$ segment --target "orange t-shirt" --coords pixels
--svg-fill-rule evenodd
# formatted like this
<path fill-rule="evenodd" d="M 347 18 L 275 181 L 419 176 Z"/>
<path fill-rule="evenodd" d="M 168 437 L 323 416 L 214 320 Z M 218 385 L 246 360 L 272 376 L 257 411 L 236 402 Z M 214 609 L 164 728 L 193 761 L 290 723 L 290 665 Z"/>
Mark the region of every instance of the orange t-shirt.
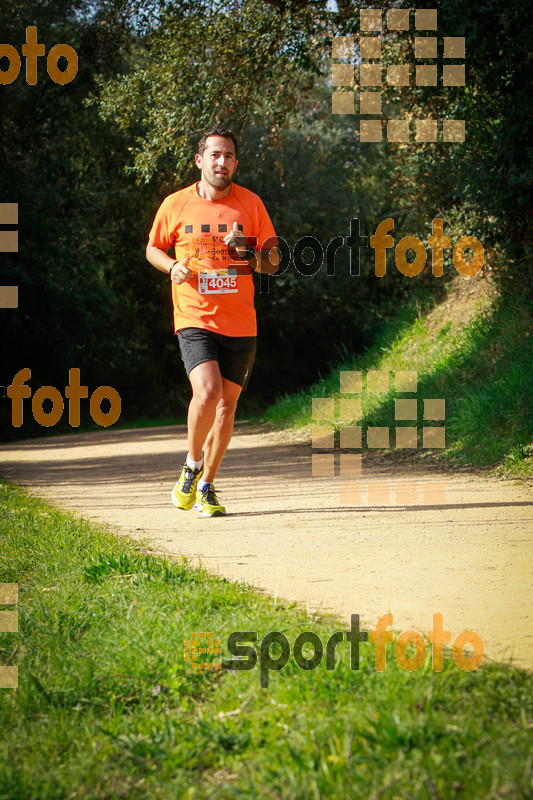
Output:
<path fill-rule="evenodd" d="M 176 261 L 192 255 L 188 266 L 194 274 L 190 280 L 178 285 L 172 283 L 175 330 L 190 327 L 209 329 L 228 336 L 255 336 L 257 332 L 253 280 L 250 270 L 243 261 L 231 260 L 223 239 L 232 229 L 235 221 L 245 236 L 258 238 L 254 249 L 261 249 L 268 238 L 275 237 L 267 243 L 267 248 L 277 245 L 274 228 L 262 201 L 256 194 L 240 186 L 232 184 L 230 193 L 220 200 L 207 200 L 197 193 L 197 183 L 168 196 L 157 211 L 149 237 L 150 244 L 165 251 L 174 245 Z"/>

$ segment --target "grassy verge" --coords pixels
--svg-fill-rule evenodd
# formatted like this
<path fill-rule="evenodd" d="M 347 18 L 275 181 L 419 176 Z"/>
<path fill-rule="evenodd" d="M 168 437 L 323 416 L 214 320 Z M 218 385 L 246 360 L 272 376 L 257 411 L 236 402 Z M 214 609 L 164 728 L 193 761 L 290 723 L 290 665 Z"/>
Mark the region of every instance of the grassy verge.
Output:
<path fill-rule="evenodd" d="M 234 630 L 257 631 L 259 641 L 270 631 L 282 631 L 291 645 L 300 632 L 311 629 L 325 642 L 339 626 L 333 619 L 308 619 L 298 608 L 285 606 L 251 589 L 145 553 L 139 545 L 56 510 L 7 483 L 2 483 L 0 581 L 19 583 L 19 632 L 0 634 L 0 662 L 19 666 L 19 689 L 0 691 L 0 796 L 1 800 L 75 798 L 310 798 L 367 798 L 434 800 L 453 798 L 531 798 L 533 779 L 529 739 L 533 716 L 533 688 L 530 675 L 511 667 L 484 662 L 475 672 L 462 672 L 447 655 L 442 672 L 433 672 L 429 656 L 417 672 L 402 671 L 389 651 L 385 672 L 374 671 L 374 645 L 363 644 L 359 670 L 351 669 L 348 643 L 337 646 L 335 670 L 327 672 L 324 662 L 313 671 L 302 671 L 291 658 L 282 671 L 270 673 L 269 688 L 259 688 L 259 670 L 195 672 L 183 656 L 184 641 L 195 631 L 211 631 L 222 640 L 224 668 L 227 636 Z"/>
<path fill-rule="evenodd" d="M 418 448 L 422 447 L 421 427 L 446 424 L 446 447 L 433 453 L 453 463 L 481 467 L 494 467 L 500 474 L 517 477 L 533 475 L 533 418 L 531 400 L 533 393 L 533 341 L 531 308 L 518 298 L 512 306 L 496 296 L 489 301 L 480 284 L 469 290 L 457 282 L 448 286 L 448 296 L 436 306 L 424 312 L 414 305 L 401 308 L 396 319 L 385 326 L 376 344 L 362 355 L 355 357 L 347 353 L 324 379 L 297 394 L 283 397 L 266 411 L 264 421 L 280 427 L 307 427 L 310 433 L 313 397 L 339 397 L 339 371 L 416 371 L 418 375 L 417 395 L 397 392 L 391 379 L 389 392 L 362 393 L 362 426 L 387 426 L 391 429 L 390 446 L 395 447 L 394 426 L 415 425 L 415 420 L 396 422 L 394 399 L 418 397 Z M 445 398 L 446 418 L 442 422 L 424 421 L 424 399 Z M 420 449 L 407 451 L 413 458 L 420 454 Z M 469 291 L 480 297 L 468 302 Z"/>

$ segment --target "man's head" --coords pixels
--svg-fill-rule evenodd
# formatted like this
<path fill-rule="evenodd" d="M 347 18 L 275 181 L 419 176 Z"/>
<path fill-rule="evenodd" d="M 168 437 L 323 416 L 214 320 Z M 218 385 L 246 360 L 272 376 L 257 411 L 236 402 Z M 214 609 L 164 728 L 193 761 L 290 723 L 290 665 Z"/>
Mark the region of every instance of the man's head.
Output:
<path fill-rule="evenodd" d="M 198 145 L 198 152 L 195 158 L 195 162 L 207 182 L 216 189 L 220 190 L 229 186 L 233 178 L 237 164 L 237 139 L 232 130 L 216 127 L 205 132 Z"/>

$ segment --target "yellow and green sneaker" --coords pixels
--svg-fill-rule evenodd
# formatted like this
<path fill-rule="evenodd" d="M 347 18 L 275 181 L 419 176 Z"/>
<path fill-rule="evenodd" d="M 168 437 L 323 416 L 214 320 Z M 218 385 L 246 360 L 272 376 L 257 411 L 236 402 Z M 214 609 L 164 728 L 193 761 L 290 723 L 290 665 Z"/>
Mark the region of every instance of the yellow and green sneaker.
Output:
<path fill-rule="evenodd" d="M 196 502 L 194 508 L 201 512 L 202 516 L 207 517 L 217 516 L 226 514 L 226 509 L 219 503 L 216 495 L 214 486 L 212 484 L 208 484 L 202 490 L 198 489 L 196 493 Z"/>
<path fill-rule="evenodd" d="M 197 486 L 199 480 L 203 473 L 203 466 L 199 469 L 192 469 L 185 463 L 182 468 L 181 474 L 179 479 L 172 490 L 171 497 L 173 504 L 178 508 L 185 510 L 190 510 L 195 503 Z"/>

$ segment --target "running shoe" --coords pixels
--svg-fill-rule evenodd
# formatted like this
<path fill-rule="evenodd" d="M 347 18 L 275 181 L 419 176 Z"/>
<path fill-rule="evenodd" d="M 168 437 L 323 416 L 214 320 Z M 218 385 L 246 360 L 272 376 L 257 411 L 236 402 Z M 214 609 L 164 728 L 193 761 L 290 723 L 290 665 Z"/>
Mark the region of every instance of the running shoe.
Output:
<path fill-rule="evenodd" d="M 217 516 L 226 514 L 226 509 L 219 503 L 216 495 L 214 486 L 211 483 L 201 490 L 199 488 L 196 493 L 196 502 L 194 508 L 202 513 L 202 516 L 207 517 Z"/>
<path fill-rule="evenodd" d="M 181 474 L 179 479 L 172 490 L 171 497 L 173 504 L 178 508 L 185 510 L 189 510 L 194 506 L 198 481 L 203 473 L 203 466 L 199 469 L 192 469 L 185 463 L 182 468 Z"/>

